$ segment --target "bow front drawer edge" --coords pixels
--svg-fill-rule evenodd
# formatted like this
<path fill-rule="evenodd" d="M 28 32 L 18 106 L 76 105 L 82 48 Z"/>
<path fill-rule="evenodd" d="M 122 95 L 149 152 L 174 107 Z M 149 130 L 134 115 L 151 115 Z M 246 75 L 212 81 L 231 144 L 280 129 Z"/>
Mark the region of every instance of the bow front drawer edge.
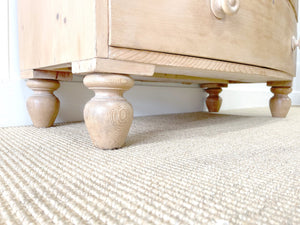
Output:
<path fill-rule="evenodd" d="M 37 92 L 34 96 L 42 102 L 48 102 L 47 106 L 37 105 L 35 100 L 28 101 L 28 110 L 35 126 L 43 127 L 52 125 L 58 111 L 58 99 L 52 94 L 59 86 L 59 80 L 72 80 L 73 74 L 84 76 L 84 84 L 97 93 L 101 90 L 119 90 L 115 93 L 123 102 L 114 102 L 115 107 L 108 105 L 98 106 L 93 99 L 86 105 L 85 120 L 91 137 L 96 146 L 103 148 L 118 148 L 124 144 L 132 119 L 132 110 L 130 105 L 126 105 L 121 93 L 132 87 L 134 80 L 191 83 L 199 83 L 209 94 L 207 104 L 210 111 L 218 111 L 221 105 L 220 90 L 230 83 L 249 82 L 265 82 L 272 87 L 272 91 L 275 95 L 270 105 L 273 116 L 284 117 L 289 109 L 290 102 L 287 96 L 290 92 L 293 78 L 296 73 L 296 48 L 300 45 L 297 39 L 297 0 L 265 0 L 259 1 L 245 0 L 88 0 L 18 0 L 18 6 L 21 77 L 29 79 L 28 86 Z M 96 107 L 103 107 L 101 118 L 105 118 L 106 124 L 96 125 L 100 115 L 96 116 Z M 38 97 L 41 90 L 50 93 L 48 100 L 43 96 Z M 47 107 L 48 116 L 40 116 L 42 107 Z M 95 98 L 103 98 L 102 94 L 97 94 Z M 104 130 L 110 131 L 110 135 L 104 134 Z M 105 101 L 113 102 L 109 97 Z"/>
<path fill-rule="evenodd" d="M 276 1 L 268 0 L 259 1 L 247 0 L 240 0 L 239 8 L 237 12 L 233 15 L 226 16 L 221 19 L 217 19 L 211 11 L 211 6 L 209 1 L 199 0 L 161 0 L 157 1 L 149 0 L 143 0 L 139 1 L 133 0 L 115 0 L 111 2 L 111 10 L 110 45 L 112 46 L 146 50 L 207 58 L 254 65 L 271 68 L 287 72 L 291 74 L 295 74 L 294 55 L 291 49 L 291 37 L 296 35 L 296 20 L 293 9 L 287 0 Z"/>

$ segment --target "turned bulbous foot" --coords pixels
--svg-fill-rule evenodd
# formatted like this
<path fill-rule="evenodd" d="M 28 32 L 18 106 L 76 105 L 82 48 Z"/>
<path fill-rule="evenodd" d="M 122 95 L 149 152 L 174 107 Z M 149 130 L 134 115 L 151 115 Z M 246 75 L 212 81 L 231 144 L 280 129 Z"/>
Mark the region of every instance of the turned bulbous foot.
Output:
<path fill-rule="evenodd" d="M 130 103 L 129 104 L 123 96 L 123 93 L 128 90 L 134 85 L 134 81 L 130 77 L 123 75 L 116 75 L 112 74 L 102 75 L 97 74 L 95 75 L 87 75 L 84 79 L 84 84 L 95 92 L 95 96 L 87 103 L 84 109 L 84 117 L 85 123 L 91 138 L 95 146 L 102 149 L 114 149 L 122 147 L 125 143 L 133 118 L 133 109 Z"/>
<path fill-rule="evenodd" d="M 271 81 L 266 83 L 268 84 L 266 85 L 271 86 L 271 92 L 275 95 L 270 99 L 269 104 L 270 110 L 273 117 L 279 117 L 283 118 L 286 117 L 290 109 L 291 105 L 291 100 L 288 96 L 292 91 L 292 81 Z"/>
<path fill-rule="evenodd" d="M 272 93 L 274 93 L 274 95 L 270 100 L 269 104 L 272 116 L 275 117 L 286 117 L 290 109 L 291 105 L 291 100 L 288 96 L 288 94 L 292 92 L 292 88 L 284 87 L 272 87 L 271 90 Z"/>
<path fill-rule="evenodd" d="M 33 95 L 27 99 L 27 109 L 32 121 L 34 126 L 39 128 L 43 128 L 52 126 L 57 116 L 59 109 L 60 104 L 59 99 L 52 93 L 58 89 L 60 85 L 58 81 L 54 80 L 38 79 L 31 79 L 26 82 L 27 86 L 33 90 Z"/>
<path fill-rule="evenodd" d="M 209 95 L 206 100 L 206 105 L 210 113 L 211 112 L 219 112 L 220 108 L 222 104 L 222 99 L 219 95 L 222 91 L 222 87 L 227 87 L 227 84 L 204 84 L 200 86 L 203 88 L 205 88 L 205 90 Z"/>
<path fill-rule="evenodd" d="M 209 111 L 210 112 L 219 112 L 220 108 L 222 104 L 222 99 L 219 95 L 222 91 L 222 89 L 220 88 L 214 88 L 210 89 L 207 89 L 205 90 L 209 95 L 206 100 L 206 104 Z"/>

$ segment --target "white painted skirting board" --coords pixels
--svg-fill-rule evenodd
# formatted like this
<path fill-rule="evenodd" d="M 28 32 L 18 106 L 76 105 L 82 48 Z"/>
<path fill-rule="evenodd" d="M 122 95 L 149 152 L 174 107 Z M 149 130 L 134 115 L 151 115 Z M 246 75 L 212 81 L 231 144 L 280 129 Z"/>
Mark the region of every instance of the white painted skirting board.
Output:
<path fill-rule="evenodd" d="M 204 110 L 205 92 L 196 85 L 189 86 L 185 85 L 161 84 L 145 84 L 138 83 L 129 91 L 124 95 L 133 106 L 135 112 L 135 116 L 139 116 L 163 114 L 202 111 Z M 26 99 L 33 93 L 30 89 L 26 87 L 25 81 L 21 80 L 12 80 L 8 81 L 0 81 L 0 105 L 4 106 L 0 111 L 0 127 L 15 126 L 30 125 L 31 121 L 26 109 Z M 82 82 L 61 82 L 61 87 L 55 93 L 61 102 L 60 110 L 56 122 L 60 122 L 83 121 L 83 109 L 86 102 L 93 96 L 93 92 L 84 87 Z"/>
<path fill-rule="evenodd" d="M 202 111 L 207 111 L 205 104 L 206 93 L 196 85 L 163 84 L 141 83 L 137 83 L 133 88 L 125 94 L 126 98 L 130 101 L 134 108 L 135 116 L 139 116 L 165 114 Z M 0 81 L 0 105 L 4 106 L 0 109 L 0 127 L 15 126 L 30 125 L 31 121 L 26 109 L 26 100 L 33 92 L 25 86 L 25 81 L 21 80 L 11 80 L 9 81 Z M 84 87 L 82 82 L 61 82 L 61 87 L 56 93 L 61 102 L 61 108 L 56 122 L 60 122 L 83 121 L 83 109 L 86 102 L 93 96 L 93 92 Z M 269 99 L 272 95 L 266 85 L 248 84 L 246 85 L 231 85 L 222 92 L 223 104 L 221 110 L 225 110 L 241 108 L 262 107 L 268 106 Z M 290 94 L 294 105 L 300 105 L 300 91 Z"/>
<path fill-rule="evenodd" d="M 300 91 L 294 91 L 290 96 L 292 100 L 292 104 L 295 106 L 300 106 Z"/>
<path fill-rule="evenodd" d="M 30 96 L 31 93 L 27 88 L 24 81 L 18 80 L 9 80 L 1 81 L 0 79 L 0 103 L 1 107 L 0 114 L 0 127 L 13 126 L 26 125 L 31 124 L 30 119 L 26 111 L 26 100 L 28 96 Z"/>
<path fill-rule="evenodd" d="M 222 93 L 223 102 L 220 113 L 223 110 L 240 109 L 245 108 L 264 107 L 268 107 L 270 98 L 274 95 L 270 92 L 270 87 L 267 87 L 266 84 L 231 84 L 228 89 L 224 89 Z M 300 105 L 300 91 L 296 90 L 292 90 L 294 91 L 288 96 L 291 98 L 293 106 Z"/>
<path fill-rule="evenodd" d="M 204 91 L 196 86 L 191 87 L 171 85 L 164 85 L 154 86 L 150 84 L 137 83 L 132 89 L 125 93 L 126 98 L 133 106 L 135 116 L 140 116 L 188 112 L 203 111 L 203 104 L 205 97 Z M 94 93 L 83 86 L 82 82 L 62 82 L 61 87 L 56 93 L 57 97 L 61 100 L 61 105 L 60 112 L 56 122 L 79 121 L 83 120 L 83 111 L 85 103 L 91 99 Z"/>
<path fill-rule="evenodd" d="M 270 87 L 267 87 L 266 84 L 230 84 L 228 88 L 224 88 L 223 91 L 221 95 L 223 99 L 222 107 L 220 112 L 222 112 L 222 110 L 226 110 L 246 108 L 263 107 L 268 107 L 269 101 L 269 100 L 272 96 L 272 93 L 270 91 Z"/>

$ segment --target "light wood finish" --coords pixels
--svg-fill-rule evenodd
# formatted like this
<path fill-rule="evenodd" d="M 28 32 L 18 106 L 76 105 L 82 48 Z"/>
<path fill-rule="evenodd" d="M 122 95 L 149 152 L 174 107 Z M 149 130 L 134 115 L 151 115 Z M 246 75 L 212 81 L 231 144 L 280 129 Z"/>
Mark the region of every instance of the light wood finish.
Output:
<path fill-rule="evenodd" d="M 52 93 L 58 89 L 60 85 L 58 81 L 54 80 L 38 79 L 31 79 L 27 81 L 27 86 L 33 90 L 34 92 L 32 96 L 28 98 L 27 103 L 27 109 L 32 121 L 34 126 L 39 128 L 48 127 L 52 126 L 57 116 L 59 109 L 60 103 L 57 97 Z"/>
<path fill-rule="evenodd" d="M 204 84 L 201 84 L 200 87 L 203 88 L 219 88 L 228 87 L 228 84 L 224 83 L 208 83 Z"/>
<path fill-rule="evenodd" d="M 125 1 L 121 0 L 113 0 L 111 4 L 110 46 L 138 49 L 171 53 L 209 58 L 236 62 L 271 68 L 278 70 L 284 71 L 295 76 L 295 60 L 296 54 L 291 50 L 290 45 L 292 36 L 296 34 L 296 21 L 293 9 L 288 0 L 273 1 L 269 0 L 265 1 L 261 1 L 245 0 L 241 1 L 240 9 L 237 15 L 231 16 L 221 20 L 216 19 L 210 9 L 210 1 L 188 0 L 181 0 L 177 1 L 169 0 L 161 0 L 157 1 L 149 0 L 129 0 Z"/>
<path fill-rule="evenodd" d="M 96 9 L 92 12 L 95 13 L 96 21 L 95 20 L 96 26 L 95 25 L 96 32 L 96 57 L 108 58 L 108 46 L 109 26 L 109 0 L 94 0 Z M 82 1 L 81 1 L 84 5 L 86 0 Z M 85 58 L 80 58 L 83 59 Z"/>
<path fill-rule="evenodd" d="M 96 38 L 95 7 L 95 0 L 46 0 L 42 1 L 38 0 L 18 0 L 19 35 L 20 59 L 20 64 L 21 70 L 33 69 L 58 64 L 94 57 L 96 56 Z"/>
<path fill-rule="evenodd" d="M 209 84 L 206 84 L 200 85 L 200 87 L 205 89 L 205 90 L 209 95 L 206 100 L 206 105 L 210 113 L 211 112 L 219 112 L 222 103 L 222 99 L 219 95 L 222 91 L 222 87 L 227 87 L 227 84 L 224 84 L 213 83 Z"/>
<path fill-rule="evenodd" d="M 281 82 L 268 82 L 267 84 L 268 86 L 272 86 L 271 91 L 274 95 L 270 100 L 269 104 L 272 116 L 275 117 L 286 117 L 290 109 L 291 105 L 291 100 L 288 96 L 292 91 L 292 82 L 290 81 L 283 81 Z"/>
<path fill-rule="evenodd" d="M 291 105 L 291 99 L 287 96 L 292 92 L 292 88 L 284 87 L 272 87 L 271 90 L 272 93 L 274 93 L 274 95 L 270 100 L 270 109 L 273 117 L 286 117 L 290 109 Z"/>
<path fill-rule="evenodd" d="M 206 100 L 206 105 L 210 113 L 211 112 L 219 112 L 222 102 L 222 98 L 218 94 L 222 92 L 222 88 L 208 88 L 210 89 L 205 89 L 205 90 L 209 95 Z"/>
<path fill-rule="evenodd" d="M 84 120 L 92 140 L 95 145 L 102 149 L 113 149 L 122 147 L 124 144 L 130 128 L 133 118 L 133 110 L 131 104 L 127 102 L 123 96 L 123 92 L 127 91 L 134 85 L 134 81 L 129 77 L 124 75 L 106 74 L 94 74 L 88 75 L 84 78 L 84 85 L 95 92 L 95 96 L 86 105 L 84 111 Z"/>
<path fill-rule="evenodd" d="M 49 71 L 49 70 L 52 71 L 58 71 L 67 72 L 71 72 L 71 63 L 69 62 L 70 63 L 57 64 L 49 66 L 39 68 L 38 70 Z"/>
<path fill-rule="evenodd" d="M 70 72 L 59 71 L 55 71 L 33 70 L 24 70 L 26 71 L 21 71 L 21 77 L 24 79 L 34 79 L 32 78 L 39 79 L 47 79 L 56 80 L 67 81 L 71 81 L 73 77 L 72 73 Z"/>
<path fill-rule="evenodd" d="M 19 33 L 20 58 L 21 58 L 20 64 L 21 70 L 35 69 L 75 61 L 97 57 L 108 57 L 108 27 L 109 23 L 108 8 L 108 0 L 51 0 L 18 0 Z"/>
<path fill-rule="evenodd" d="M 118 73 L 136 75 L 152 76 L 154 73 L 155 66 L 145 64 L 130 62 L 115 60 L 98 58 L 94 58 L 94 59 L 85 60 L 72 63 L 72 73 L 79 75 L 83 75 L 91 73 Z"/>
<path fill-rule="evenodd" d="M 264 82 L 272 80 L 274 81 L 279 80 L 292 80 L 293 76 L 283 72 L 260 67 L 215 60 L 202 58 L 185 56 L 170 54 L 138 50 L 110 47 L 109 57 L 118 60 L 124 60 L 155 65 L 155 72 L 159 73 L 174 74 L 185 75 L 208 78 L 220 79 L 244 82 Z"/>
<path fill-rule="evenodd" d="M 158 82 L 166 82 L 183 83 L 187 84 L 191 83 L 195 83 L 202 84 L 210 82 L 217 83 L 222 83 L 226 84 L 229 82 L 228 81 L 220 79 L 200 78 L 201 77 L 188 76 L 182 75 L 166 74 L 156 73 L 152 76 L 131 76 L 134 80 L 139 81 Z"/>
<path fill-rule="evenodd" d="M 293 83 L 292 81 L 288 80 L 286 81 L 271 81 L 267 82 L 267 86 L 278 87 L 292 87 Z"/>
<path fill-rule="evenodd" d="M 290 0 L 290 2 L 292 6 L 295 13 L 295 16 L 298 22 L 298 0 Z"/>

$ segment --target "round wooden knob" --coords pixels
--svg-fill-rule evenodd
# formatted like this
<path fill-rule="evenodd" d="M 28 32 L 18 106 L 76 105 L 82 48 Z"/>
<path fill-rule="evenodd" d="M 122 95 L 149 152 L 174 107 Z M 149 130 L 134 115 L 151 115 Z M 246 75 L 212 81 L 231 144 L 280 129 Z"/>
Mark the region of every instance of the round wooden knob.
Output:
<path fill-rule="evenodd" d="M 297 40 L 295 36 L 293 36 L 292 39 L 292 50 L 296 50 L 296 48 L 300 48 L 300 40 Z"/>
<path fill-rule="evenodd" d="M 211 0 L 211 9 L 214 15 L 219 19 L 221 19 L 225 17 L 225 15 L 232 15 L 237 13 L 239 9 L 240 5 L 240 1 L 238 0 Z"/>

